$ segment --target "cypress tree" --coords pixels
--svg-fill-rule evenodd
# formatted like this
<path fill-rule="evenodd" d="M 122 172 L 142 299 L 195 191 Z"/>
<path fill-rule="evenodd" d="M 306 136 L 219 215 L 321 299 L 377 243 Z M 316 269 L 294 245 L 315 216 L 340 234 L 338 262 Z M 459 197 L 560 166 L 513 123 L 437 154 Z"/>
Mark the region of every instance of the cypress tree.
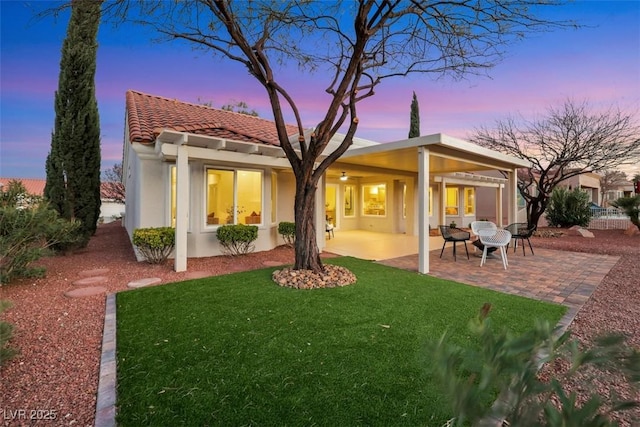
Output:
<path fill-rule="evenodd" d="M 410 117 L 410 128 L 408 136 L 409 138 L 418 137 L 420 136 L 420 128 L 419 107 L 417 97 L 414 91 L 413 96 L 411 104 Z"/>
<path fill-rule="evenodd" d="M 71 16 L 62 48 L 58 89 L 55 94 L 55 120 L 50 151 L 46 161 L 47 182 L 45 188 L 45 196 L 63 218 L 80 220 L 82 224 L 81 231 L 85 237 L 84 245 L 88 242 L 89 237 L 95 233 L 100 212 L 100 165 L 101 161 L 100 146 L 100 130 L 98 110 L 95 94 L 95 79 L 97 48 L 97 33 L 99 25 L 102 0 L 72 0 Z"/>

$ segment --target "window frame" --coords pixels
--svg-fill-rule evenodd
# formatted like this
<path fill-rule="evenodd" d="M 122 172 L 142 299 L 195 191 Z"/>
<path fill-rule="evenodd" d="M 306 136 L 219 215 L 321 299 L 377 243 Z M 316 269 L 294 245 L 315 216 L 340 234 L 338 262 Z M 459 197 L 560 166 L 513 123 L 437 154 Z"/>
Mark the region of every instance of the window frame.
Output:
<path fill-rule="evenodd" d="M 475 187 L 464 187 L 463 190 L 463 208 L 464 216 L 475 216 L 476 214 L 476 196 L 477 192 Z M 467 193 L 470 191 L 473 197 L 473 202 L 471 212 L 468 212 L 468 203 Z"/>
<path fill-rule="evenodd" d="M 445 187 L 445 216 L 460 216 L 460 194 L 459 187 L 455 186 L 450 187 Z M 456 191 L 456 206 L 449 205 L 449 190 Z M 449 209 L 455 209 L 455 213 L 449 213 Z"/>
<path fill-rule="evenodd" d="M 222 167 L 214 165 L 205 165 L 203 179 L 203 202 L 202 209 L 203 219 L 202 219 L 204 230 L 211 231 L 217 230 L 217 228 L 223 225 L 237 225 L 241 223 L 238 222 L 239 214 L 237 213 L 238 197 L 238 172 L 256 172 L 260 173 L 261 180 L 260 213 L 260 223 L 254 224 L 248 224 L 260 227 L 267 225 L 264 218 L 265 192 L 265 170 L 261 169 L 236 167 Z M 232 206 L 234 209 L 234 222 L 228 224 L 223 222 L 216 224 L 207 224 L 208 196 L 208 187 L 207 183 L 209 170 L 233 172 L 233 198 Z"/>
<path fill-rule="evenodd" d="M 376 218 L 387 218 L 388 207 L 387 182 L 382 182 L 380 183 L 369 183 L 361 184 L 361 213 L 363 217 Z M 382 210 L 385 212 L 381 215 L 371 214 L 367 214 L 366 209 L 365 196 L 367 193 L 365 190 L 366 187 L 384 187 L 385 200 L 384 201 Z"/>

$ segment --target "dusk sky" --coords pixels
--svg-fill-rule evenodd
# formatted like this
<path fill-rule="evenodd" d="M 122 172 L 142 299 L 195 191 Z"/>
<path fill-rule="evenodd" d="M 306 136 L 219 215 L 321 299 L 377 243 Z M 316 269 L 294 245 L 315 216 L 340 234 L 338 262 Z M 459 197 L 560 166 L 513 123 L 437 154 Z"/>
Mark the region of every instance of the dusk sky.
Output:
<path fill-rule="evenodd" d="M 553 9 L 553 18 L 574 20 L 585 27 L 532 35 L 524 41 L 507 47 L 508 57 L 485 77 L 469 76 L 467 80 L 455 81 L 423 75 L 386 81 L 379 86 L 374 97 L 359 104 L 360 125 L 357 136 L 382 142 L 407 138 L 412 90 L 419 99 L 422 134 L 443 133 L 466 139 L 479 126 L 491 126 L 497 121 L 517 114 L 531 120 L 544 114 L 549 107 L 559 106 L 568 98 L 588 102 L 596 108 L 616 107 L 640 120 L 640 0 L 623 1 L 578 1 Z M 103 171 L 122 160 L 125 111 L 125 92 L 129 89 L 194 103 L 211 102 L 215 108 L 232 101 L 245 101 L 264 118 L 273 118 L 265 92 L 242 67 L 234 63 L 193 50 L 184 43 L 152 43 L 152 34 L 129 25 L 115 28 L 109 24 L 99 27 L 96 88 L 100 117 Z M 61 47 L 65 36 L 69 15 L 39 19 L 34 14 L 55 5 L 49 2 L 0 0 L 1 27 L 0 96 L 0 177 L 45 178 L 45 160 L 50 148 L 54 119 L 54 94 L 57 88 Z M 314 75 L 307 75 L 302 78 L 291 75 L 281 79 L 281 86 L 294 89 L 305 126 L 315 127 L 329 100 L 322 87 L 314 84 Z M 631 174 L 640 173 L 640 164 L 624 169 Z"/>

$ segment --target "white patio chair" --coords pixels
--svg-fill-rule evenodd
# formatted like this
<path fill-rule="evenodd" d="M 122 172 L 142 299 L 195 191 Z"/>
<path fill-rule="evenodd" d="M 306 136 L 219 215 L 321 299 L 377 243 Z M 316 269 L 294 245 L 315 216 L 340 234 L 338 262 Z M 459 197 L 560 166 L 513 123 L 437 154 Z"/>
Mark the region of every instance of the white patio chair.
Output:
<path fill-rule="evenodd" d="M 488 248 L 493 247 L 498 248 L 500 251 L 503 264 L 505 271 L 507 268 L 508 263 L 506 249 L 505 249 L 510 242 L 512 236 L 509 231 L 502 229 L 493 230 L 487 229 L 482 230 L 478 230 L 479 239 L 484 248 L 480 265 L 481 267 L 486 261 Z"/>
<path fill-rule="evenodd" d="M 480 230 L 486 230 L 497 231 L 497 225 L 490 221 L 472 221 L 471 224 L 471 230 L 474 235 L 479 236 Z M 483 252 L 484 249 L 479 239 L 474 239 L 472 243 L 474 247 L 474 253 L 476 248 Z M 496 251 L 495 247 L 493 250 L 488 252 Z"/>

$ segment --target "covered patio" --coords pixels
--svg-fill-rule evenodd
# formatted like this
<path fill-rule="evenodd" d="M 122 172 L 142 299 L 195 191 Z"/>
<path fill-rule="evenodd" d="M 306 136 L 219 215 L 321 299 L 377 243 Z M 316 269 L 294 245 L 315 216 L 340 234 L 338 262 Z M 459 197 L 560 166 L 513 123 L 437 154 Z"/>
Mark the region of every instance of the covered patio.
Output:
<path fill-rule="evenodd" d="M 428 254 L 433 247 L 429 234 L 431 215 L 438 224 L 446 224 L 446 207 L 445 190 L 448 183 L 470 183 L 470 173 L 482 171 L 501 171 L 507 179 L 501 182 L 488 180 L 481 185 L 495 187 L 496 218 L 503 219 L 503 199 L 508 200 L 507 217 L 509 223 L 514 222 L 517 216 L 517 169 L 530 166 L 526 161 L 491 150 L 466 141 L 441 134 L 435 134 L 405 140 L 356 148 L 347 151 L 332 168 L 334 174 L 339 172 L 343 174 L 374 173 L 390 175 L 402 175 L 414 177 L 408 217 L 412 219 L 406 227 L 406 237 L 417 239 L 402 243 L 402 238 L 382 244 L 370 244 L 364 259 L 382 259 L 387 255 L 375 255 L 373 247 L 388 255 L 393 250 L 405 251 L 409 248 L 417 248 L 418 259 L 417 270 L 421 273 L 430 273 L 430 258 Z M 430 206 L 430 185 L 437 188 L 438 200 Z M 439 242 L 437 248 L 441 248 L 441 238 Z M 325 250 L 332 251 L 328 246 Z"/>

